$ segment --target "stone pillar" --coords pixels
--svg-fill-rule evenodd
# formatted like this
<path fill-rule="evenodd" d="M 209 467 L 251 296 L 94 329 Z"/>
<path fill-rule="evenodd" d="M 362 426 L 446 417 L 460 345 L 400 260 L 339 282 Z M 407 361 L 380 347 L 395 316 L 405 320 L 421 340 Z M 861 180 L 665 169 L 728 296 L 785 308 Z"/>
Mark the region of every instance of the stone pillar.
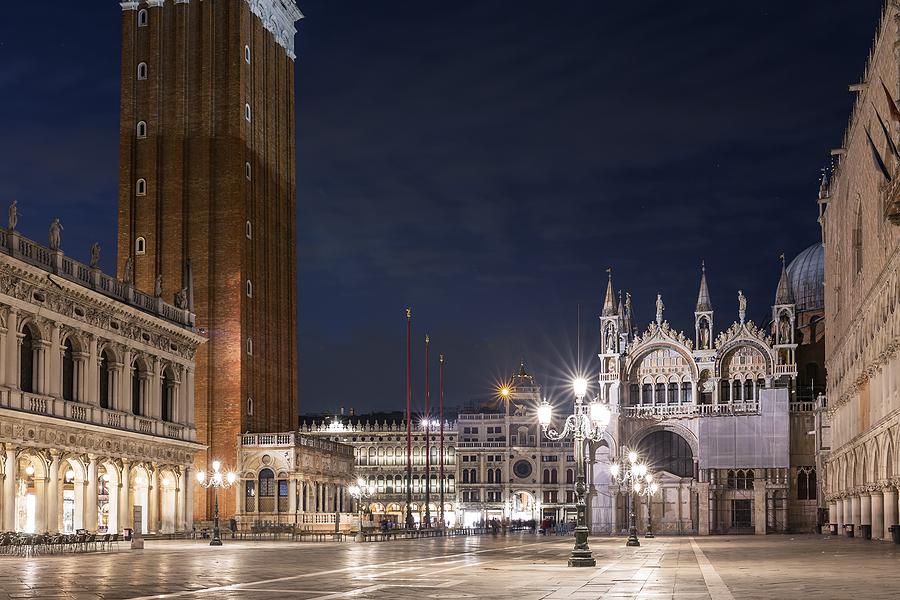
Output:
<path fill-rule="evenodd" d="M 132 527 L 131 519 L 130 490 L 130 461 L 127 459 L 122 459 L 122 471 L 120 479 L 120 485 L 118 503 L 117 507 L 119 526 L 119 531 L 122 532 L 126 528 Z"/>
<path fill-rule="evenodd" d="M 697 484 L 698 518 L 698 535 L 703 536 L 708 536 L 710 532 L 709 487 L 709 482 L 702 482 Z"/>
<path fill-rule="evenodd" d="M 120 384 L 120 395 L 119 397 L 121 401 L 118 409 L 124 412 L 131 413 L 133 404 L 132 399 L 132 353 L 131 349 L 126 347 L 124 354 L 124 358 Z"/>
<path fill-rule="evenodd" d="M 89 460 L 87 472 L 86 491 L 84 509 L 84 517 L 83 521 L 85 529 L 95 532 L 98 526 L 98 486 L 97 457 L 94 455 L 89 455 Z"/>
<path fill-rule="evenodd" d="M 146 533 L 155 533 L 159 531 L 159 479 L 157 466 L 153 465 L 149 470 L 148 491 L 148 507 L 146 507 L 147 513 L 147 529 Z"/>
<path fill-rule="evenodd" d="M 870 522 L 872 527 L 872 535 L 873 539 L 884 539 L 886 531 L 884 527 L 883 495 L 881 490 L 876 490 L 871 493 L 870 499 L 871 507 L 871 518 Z"/>
<path fill-rule="evenodd" d="M 59 479 L 60 457 L 58 450 L 50 450 L 51 460 L 49 471 L 47 493 L 46 512 L 47 516 L 46 527 L 46 531 L 53 533 L 57 533 L 59 529 L 60 512 L 59 507 Z M 36 532 L 42 532 L 41 528 Z"/>
<path fill-rule="evenodd" d="M 184 479 L 184 474 L 180 475 L 176 475 L 174 483 L 175 485 L 175 493 L 174 491 L 175 503 L 174 531 L 179 532 L 184 530 L 184 523 L 185 499 L 183 494 L 183 490 L 185 486 Z"/>
<path fill-rule="evenodd" d="M 47 529 L 47 478 L 34 478 L 35 498 L 35 533 L 44 533 Z"/>
<path fill-rule="evenodd" d="M 898 502 L 897 489 L 892 485 L 887 485 L 883 490 L 883 523 L 885 539 L 891 539 L 891 534 L 889 528 L 894 525 L 898 525 Z"/>
<path fill-rule="evenodd" d="M 194 472 L 192 467 L 186 467 L 185 469 L 183 486 L 185 498 L 185 531 L 191 531 L 193 527 L 193 491 L 195 483 L 194 476 Z"/>
<path fill-rule="evenodd" d="M 842 527 L 848 524 L 852 524 L 851 496 L 845 495 L 842 500 L 843 507 L 842 514 L 842 521 L 841 523 Z"/>
<path fill-rule="evenodd" d="M 7 319 L 6 352 L 7 363 L 5 363 L 6 371 L 6 384 L 10 387 L 19 389 L 19 357 L 18 324 L 18 311 L 14 308 L 10 308 L 8 312 Z"/>
<path fill-rule="evenodd" d="M 297 513 L 297 481 L 294 479 L 289 479 L 288 486 L 288 499 L 289 497 L 288 512 L 292 514 Z"/>
<path fill-rule="evenodd" d="M 4 531 L 16 531 L 16 512 L 15 508 L 16 498 L 16 449 L 10 445 L 6 445 L 4 464 L 4 471 L 5 475 L 3 489 L 3 524 Z"/>
<path fill-rule="evenodd" d="M 871 526 L 872 522 L 872 513 L 871 496 L 868 492 L 864 491 L 860 494 L 859 503 L 860 501 L 860 514 L 859 525 L 867 525 Z"/>
<path fill-rule="evenodd" d="M 829 524 L 838 524 L 837 507 L 837 503 L 834 501 L 828 501 L 828 512 Z"/>
<path fill-rule="evenodd" d="M 851 513 L 849 522 L 855 525 L 855 528 L 858 532 L 859 526 L 861 523 L 861 506 L 860 497 L 857 493 L 850 498 Z"/>
<path fill-rule="evenodd" d="M 754 522 L 756 535 L 765 535 L 767 531 L 767 490 L 765 486 L 765 479 L 760 478 L 755 480 L 754 485 Z"/>

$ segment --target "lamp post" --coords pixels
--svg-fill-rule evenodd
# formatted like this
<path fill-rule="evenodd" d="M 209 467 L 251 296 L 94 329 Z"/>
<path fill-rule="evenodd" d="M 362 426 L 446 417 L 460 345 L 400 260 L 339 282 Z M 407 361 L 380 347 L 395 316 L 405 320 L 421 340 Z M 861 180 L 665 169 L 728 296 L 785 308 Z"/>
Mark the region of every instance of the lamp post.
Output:
<path fill-rule="evenodd" d="M 647 518 L 647 531 L 644 538 L 653 538 L 655 537 L 652 531 L 652 498 L 658 490 L 659 486 L 654 480 L 652 474 L 646 473 L 644 483 L 637 483 L 634 489 L 635 493 L 639 496 L 645 496 L 647 499 L 647 507 L 648 511 Z"/>
<path fill-rule="evenodd" d="M 213 536 L 210 542 L 210 546 L 221 546 L 222 542 L 220 534 L 218 495 L 218 489 L 226 489 L 232 486 L 238 477 L 232 470 L 225 473 L 221 472 L 221 465 L 220 461 L 216 460 L 212 462 L 213 472 L 209 475 L 205 472 L 201 470 L 196 473 L 198 484 L 208 489 L 211 488 L 214 490 L 214 525 Z"/>
<path fill-rule="evenodd" d="M 586 518 L 585 483 L 585 465 L 584 446 L 585 440 L 600 441 L 610 421 L 610 412 L 607 406 L 597 398 L 588 403 L 584 402 L 587 391 L 587 381 L 581 377 L 572 382 L 575 399 L 574 412 L 566 418 L 563 432 L 558 432 L 550 426 L 552 419 L 552 407 L 545 399 L 538 409 L 538 419 L 545 436 L 552 441 L 559 441 L 571 434 L 573 438 L 577 477 L 575 489 L 576 497 L 577 519 L 575 534 L 575 544 L 568 561 L 569 567 L 592 567 L 597 565 L 588 544 L 588 530 Z"/>
<path fill-rule="evenodd" d="M 613 479 L 620 487 L 625 489 L 626 499 L 628 505 L 629 527 L 629 535 L 626 546 L 641 546 L 636 533 L 636 528 L 633 495 L 641 492 L 644 486 L 652 483 L 653 479 L 646 466 L 635 451 L 626 449 L 624 457 L 610 466 L 610 473 Z"/>
<path fill-rule="evenodd" d="M 353 497 L 357 504 L 357 508 L 359 519 L 359 530 L 355 539 L 356 542 L 364 542 L 363 531 L 363 507 L 362 500 L 370 496 L 371 490 L 363 478 L 358 478 L 356 483 L 348 487 L 349 494 Z"/>

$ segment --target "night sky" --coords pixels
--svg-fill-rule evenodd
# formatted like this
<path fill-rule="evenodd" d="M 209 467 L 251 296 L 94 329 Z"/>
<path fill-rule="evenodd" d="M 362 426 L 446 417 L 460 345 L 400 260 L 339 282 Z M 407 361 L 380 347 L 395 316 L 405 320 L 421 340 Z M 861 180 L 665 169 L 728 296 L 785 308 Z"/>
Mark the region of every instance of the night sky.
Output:
<path fill-rule="evenodd" d="M 455 406 L 491 396 L 494 382 L 515 370 L 522 356 L 552 395 L 576 367 L 577 306 L 581 304 L 581 369 L 591 372 L 607 269 L 612 266 L 615 285 L 632 291 L 638 326 L 653 320 L 655 293 L 663 293 L 668 321 L 681 330 L 692 327 L 701 258 L 706 260 L 718 330 L 736 319 L 738 288 L 749 297 L 749 312 L 758 323 L 770 308 L 779 272 L 778 254 L 794 255 L 819 239 L 816 199 L 819 173 L 831 148 L 839 146 L 852 98 L 846 85 L 859 80 L 881 10 L 881 0 L 714 2 L 491 1 L 424 2 L 305 0 L 297 41 L 300 404 L 302 412 L 345 408 L 391 410 L 405 406 L 405 306 L 413 306 L 415 403 L 423 402 L 423 334 L 431 333 L 434 383 L 439 352 L 446 353 L 446 403 Z M 114 0 L 73 3 L 6 2 L 0 22 L 0 205 L 19 199 L 21 231 L 42 242 L 53 215 L 65 225 L 63 250 L 85 261 L 91 241 L 102 242 L 104 270 L 113 271 L 116 233 L 120 9 Z"/>

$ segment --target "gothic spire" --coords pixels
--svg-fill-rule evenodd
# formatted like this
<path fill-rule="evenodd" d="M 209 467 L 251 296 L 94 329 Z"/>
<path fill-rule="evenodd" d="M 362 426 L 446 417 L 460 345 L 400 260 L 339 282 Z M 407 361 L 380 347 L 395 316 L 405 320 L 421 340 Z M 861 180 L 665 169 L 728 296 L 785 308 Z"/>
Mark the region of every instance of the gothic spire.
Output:
<path fill-rule="evenodd" d="M 618 297 L 617 314 L 620 320 L 620 322 L 624 322 L 625 316 L 625 312 L 623 300 L 623 294 L 622 290 L 619 290 Z"/>
<path fill-rule="evenodd" d="M 793 295 L 786 268 L 785 257 L 783 253 L 780 257 L 782 264 L 782 270 L 776 293 L 775 305 L 781 305 L 794 304 L 795 301 Z"/>
<path fill-rule="evenodd" d="M 602 314 L 603 317 L 613 317 L 617 315 L 617 310 L 611 275 L 611 268 L 607 268 L 608 278 L 608 282 Z"/>
<path fill-rule="evenodd" d="M 713 309 L 709 293 L 705 271 L 705 261 L 702 261 L 702 268 L 701 279 L 696 309 L 694 311 L 698 313 L 703 312 L 711 312 Z"/>

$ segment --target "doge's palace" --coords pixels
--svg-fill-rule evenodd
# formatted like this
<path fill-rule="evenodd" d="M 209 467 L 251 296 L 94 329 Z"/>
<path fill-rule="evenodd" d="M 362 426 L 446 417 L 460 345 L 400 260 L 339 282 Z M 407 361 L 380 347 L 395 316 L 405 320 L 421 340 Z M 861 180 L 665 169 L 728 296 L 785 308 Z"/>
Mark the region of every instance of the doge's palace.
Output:
<path fill-rule="evenodd" d="M 163 534 L 192 528 L 192 468 L 194 455 L 204 447 L 196 442 L 194 423 L 194 355 L 204 338 L 193 331 L 194 318 L 180 292 L 174 305 L 134 289 L 127 273 L 124 282 L 104 274 L 98 269 L 99 246 L 92 247 L 90 266 L 71 259 L 59 249 L 61 225 L 55 220 L 50 230 L 50 248 L 27 239 L 16 232 L 16 205 L 10 206 L 10 227 L 0 231 L 0 441 L 5 449 L 2 461 L 3 479 L 0 507 L 3 530 L 27 532 L 72 532 L 81 529 L 112 534 L 132 526 L 133 507 L 142 506 L 142 531 Z"/>

